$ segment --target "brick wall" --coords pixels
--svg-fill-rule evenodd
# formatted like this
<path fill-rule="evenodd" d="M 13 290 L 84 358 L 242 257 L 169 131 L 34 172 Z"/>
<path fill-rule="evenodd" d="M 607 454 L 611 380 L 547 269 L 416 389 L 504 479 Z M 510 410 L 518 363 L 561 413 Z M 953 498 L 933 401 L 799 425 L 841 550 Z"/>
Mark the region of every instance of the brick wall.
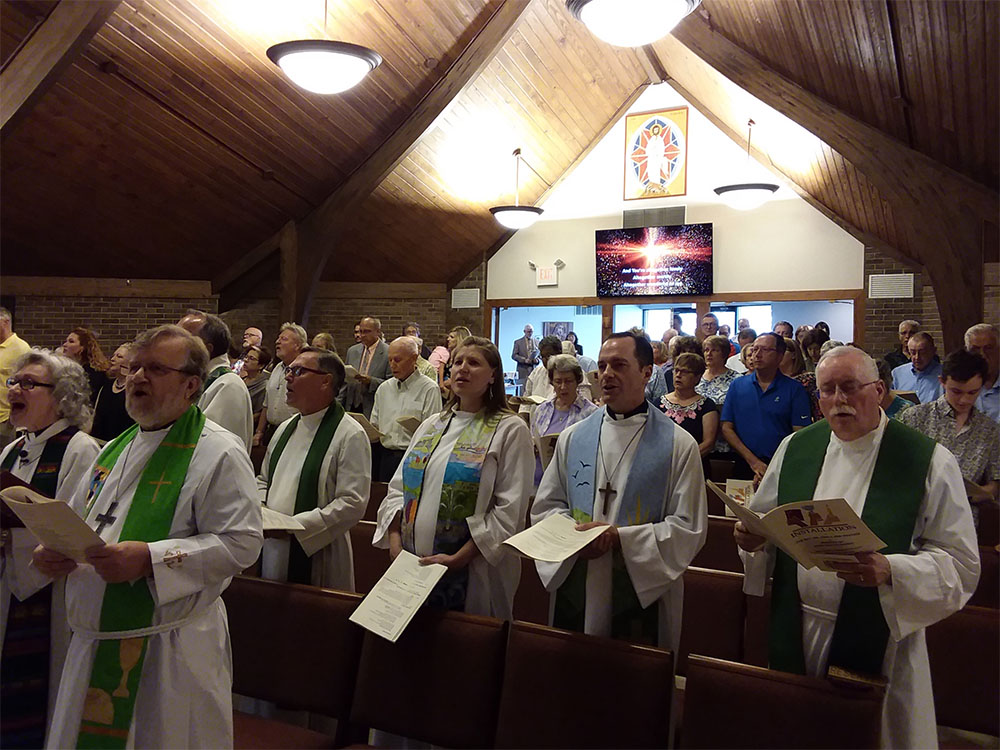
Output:
<path fill-rule="evenodd" d="M 486 263 L 482 263 L 453 288 L 458 289 L 478 288 L 480 292 L 480 304 L 477 308 L 457 309 L 451 308 L 451 287 L 448 291 L 447 310 L 447 330 L 459 325 L 466 326 L 471 331 L 473 335 L 480 336 L 484 335 L 483 328 L 483 305 L 485 298 Z M 485 336 L 490 337 L 490 332 L 486 331 Z"/>
<path fill-rule="evenodd" d="M 864 262 L 864 281 L 867 293 L 869 275 L 873 274 L 914 273 L 914 298 L 874 299 L 868 298 L 865 317 L 865 349 L 874 356 L 879 358 L 898 346 L 898 327 L 901 320 L 914 319 L 923 323 L 926 316 L 923 304 L 925 292 L 929 287 L 924 287 L 921 270 L 903 263 L 869 247 L 865 249 Z"/>

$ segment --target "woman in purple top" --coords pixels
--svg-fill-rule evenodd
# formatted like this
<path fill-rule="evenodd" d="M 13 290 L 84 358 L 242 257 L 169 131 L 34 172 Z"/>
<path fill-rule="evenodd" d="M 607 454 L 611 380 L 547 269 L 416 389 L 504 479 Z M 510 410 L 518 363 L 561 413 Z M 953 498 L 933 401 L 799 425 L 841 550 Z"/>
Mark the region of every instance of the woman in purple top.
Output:
<path fill-rule="evenodd" d="M 558 434 L 571 425 L 582 420 L 598 408 L 595 404 L 579 394 L 579 387 L 583 381 L 583 372 L 575 356 L 565 354 L 550 357 L 547 363 L 548 377 L 556 395 L 537 406 L 532 415 L 530 427 L 533 439 Z M 536 464 L 534 484 L 537 489 L 544 470 L 536 444 Z"/>

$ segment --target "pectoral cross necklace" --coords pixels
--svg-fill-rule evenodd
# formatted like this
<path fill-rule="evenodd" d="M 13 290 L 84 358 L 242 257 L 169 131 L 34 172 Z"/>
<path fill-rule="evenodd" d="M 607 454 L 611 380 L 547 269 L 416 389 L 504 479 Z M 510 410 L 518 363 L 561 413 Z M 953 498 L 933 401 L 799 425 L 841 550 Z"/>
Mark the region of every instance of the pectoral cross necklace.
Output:
<path fill-rule="evenodd" d="M 642 423 L 626 445 L 613 470 L 609 474 L 604 458 L 603 445 L 600 446 L 600 454 L 602 466 L 605 476 L 605 486 L 597 489 L 602 498 L 602 514 L 604 518 L 607 518 L 610 503 L 614 500 L 618 493 L 612 486 L 612 480 L 620 467 L 624 458 L 632 444 L 642 431 L 645 426 L 645 422 Z"/>

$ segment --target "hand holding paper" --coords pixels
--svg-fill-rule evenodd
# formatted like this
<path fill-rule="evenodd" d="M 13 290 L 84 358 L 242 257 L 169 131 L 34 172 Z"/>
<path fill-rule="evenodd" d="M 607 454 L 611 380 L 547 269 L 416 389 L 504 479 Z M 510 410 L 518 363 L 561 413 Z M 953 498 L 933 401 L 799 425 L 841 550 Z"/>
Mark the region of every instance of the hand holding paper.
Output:
<path fill-rule="evenodd" d="M 402 549 L 384 575 L 375 585 L 349 619 L 368 630 L 392 642 L 397 640 L 447 570 L 443 565 L 421 565 L 418 557 Z"/>
<path fill-rule="evenodd" d="M 582 550 L 593 541 L 613 527 L 605 524 L 597 524 L 582 530 L 578 530 L 576 521 L 565 514 L 557 513 L 548 516 L 540 522 L 502 542 L 526 557 L 545 562 L 562 562 Z"/>
<path fill-rule="evenodd" d="M 4 501 L 45 548 L 80 563 L 86 562 L 86 549 L 105 544 L 99 535 L 63 501 L 54 500 L 24 487 L 10 487 L 0 492 Z"/>

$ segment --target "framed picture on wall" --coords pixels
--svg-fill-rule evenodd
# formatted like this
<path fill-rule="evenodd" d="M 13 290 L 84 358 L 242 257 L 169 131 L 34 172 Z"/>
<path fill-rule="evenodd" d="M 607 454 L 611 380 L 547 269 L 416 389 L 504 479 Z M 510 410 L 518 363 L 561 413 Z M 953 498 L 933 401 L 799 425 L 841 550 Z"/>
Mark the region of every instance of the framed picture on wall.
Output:
<path fill-rule="evenodd" d="M 542 330 L 543 336 L 556 336 L 561 341 L 565 340 L 567 334 L 574 329 L 571 322 L 542 322 Z"/>
<path fill-rule="evenodd" d="M 688 107 L 675 108 L 627 115 L 624 160 L 624 200 L 633 200 L 686 195 L 688 116 Z"/>

